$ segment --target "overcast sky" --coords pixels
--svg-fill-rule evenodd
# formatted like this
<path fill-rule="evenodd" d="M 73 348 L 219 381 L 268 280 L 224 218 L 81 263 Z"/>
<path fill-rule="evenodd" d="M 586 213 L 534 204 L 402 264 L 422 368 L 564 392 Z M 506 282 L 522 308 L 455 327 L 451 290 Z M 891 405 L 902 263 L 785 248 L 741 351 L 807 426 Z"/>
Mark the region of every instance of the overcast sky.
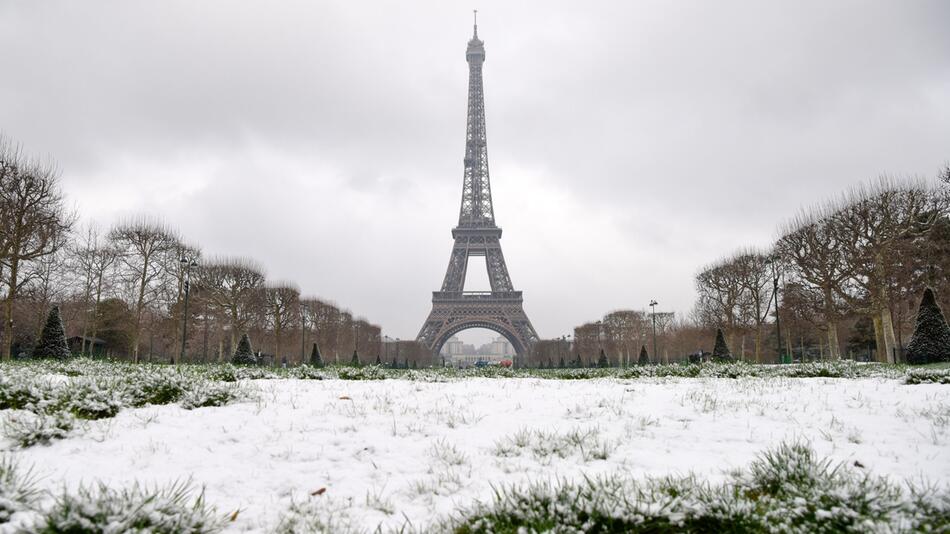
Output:
<path fill-rule="evenodd" d="M 471 9 L 476 6 L 487 55 L 484 71 L 490 165 L 496 220 L 504 230 L 502 244 L 514 285 L 524 291 L 526 309 L 541 337 L 554 337 L 616 308 L 644 309 L 651 298 L 665 311 L 689 312 L 695 299 L 693 276 L 702 265 L 744 246 L 769 244 L 779 223 L 800 208 L 882 173 L 932 177 L 950 156 L 950 9 L 948 1 L 680 2 L 475 1 L 340 2 L 136 1 L 54 1 L 0 0 L 0 131 L 22 143 L 29 152 L 52 155 L 62 168 L 62 186 L 85 220 L 107 225 L 129 214 L 146 213 L 163 218 L 210 255 L 250 256 L 265 264 L 270 278 L 296 281 L 304 293 L 331 299 L 383 326 L 385 334 L 406 339 L 416 336 L 445 273 L 460 199 L 467 89 L 466 41 L 471 37 Z"/>

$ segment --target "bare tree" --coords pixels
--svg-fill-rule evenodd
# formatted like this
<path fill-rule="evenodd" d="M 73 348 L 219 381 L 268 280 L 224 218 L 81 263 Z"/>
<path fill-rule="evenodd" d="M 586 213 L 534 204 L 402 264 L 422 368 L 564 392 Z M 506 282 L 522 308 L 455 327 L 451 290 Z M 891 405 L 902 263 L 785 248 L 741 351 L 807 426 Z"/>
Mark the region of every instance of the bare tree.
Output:
<path fill-rule="evenodd" d="M 96 319 L 99 313 L 99 306 L 110 282 L 110 275 L 117 263 L 119 252 L 112 243 L 101 238 L 97 226 L 89 225 L 86 230 L 71 247 L 70 258 L 73 265 L 74 274 L 79 277 L 81 286 L 82 315 L 81 348 L 81 355 L 89 355 L 88 338 L 95 338 L 97 334 L 97 324 Z"/>
<path fill-rule="evenodd" d="M 364 318 L 358 318 L 353 323 L 355 344 L 354 349 L 370 358 L 380 355 L 381 344 L 382 340 L 381 335 L 381 327 L 371 324 Z"/>
<path fill-rule="evenodd" d="M 354 319 L 352 313 L 348 311 L 341 311 L 336 316 L 338 319 L 335 357 L 348 356 L 347 352 L 354 351 L 358 351 L 358 347 L 357 338 L 355 334 Z"/>
<path fill-rule="evenodd" d="M 730 338 L 729 345 L 735 347 L 735 335 L 742 327 L 740 306 L 743 295 L 743 287 L 734 264 L 727 260 L 722 260 L 703 269 L 696 277 L 696 285 L 699 297 L 694 312 L 698 321 L 709 328 L 722 327 Z"/>
<path fill-rule="evenodd" d="M 599 354 L 600 349 L 603 347 L 603 330 L 601 321 L 589 322 L 574 328 L 574 358 L 580 358 L 585 361 L 589 362 L 595 360 Z"/>
<path fill-rule="evenodd" d="M 13 305 L 23 285 L 22 270 L 27 263 L 52 255 L 65 245 L 69 231 L 76 218 L 65 209 L 64 200 L 59 188 L 57 170 L 52 162 L 26 158 L 18 147 L 5 138 L 0 137 L 0 263 L 6 276 L 5 319 L 3 334 L 3 359 L 10 360 L 13 337 Z"/>
<path fill-rule="evenodd" d="M 306 297 L 299 300 L 299 322 L 301 329 L 301 354 L 300 361 L 303 362 L 307 361 L 308 355 L 308 343 L 315 328 L 318 332 L 323 325 L 322 320 L 324 316 L 324 309 L 328 305 L 319 299 L 314 297 Z M 324 351 L 328 349 L 328 345 L 324 344 L 321 346 Z M 319 335 L 313 337 L 318 340 L 318 344 L 321 339 Z"/>
<path fill-rule="evenodd" d="M 139 361 L 142 326 L 146 308 L 156 302 L 163 294 L 168 275 L 168 255 L 178 246 L 179 240 L 177 233 L 163 223 L 145 218 L 137 218 L 117 225 L 110 231 L 109 238 L 119 253 L 123 278 L 130 292 L 134 317 L 132 343 L 133 361 Z"/>
<path fill-rule="evenodd" d="M 277 282 L 265 286 L 263 291 L 265 315 L 269 326 L 274 332 L 275 341 L 274 364 L 280 363 L 281 338 L 285 329 L 292 326 L 297 309 L 300 292 L 296 286 L 290 283 Z"/>
<path fill-rule="evenodd" d="M 837 241 L 844 250 L 849 276 L 849 290 L 838 293 L 851 304 L 867 311 L 873 320 L 879 350 L 878 359 L 885 362 L 895 362 L 896 340 L 892 316 L 890 283 L 893 278 L 898 257 L 895 253 L 901 240 L 927 233 L 945 210 L 940 199 L 926 183 L 920 180 L 898 183 L 883 176 L 876 184 L 853 189 L 832 217 L 833 228 L 837 235 Z"/>
<path fill-rule="evenodd" d="M 33 329 L 36 338 L 38 339 L 50 309 L 55 304 L 61 304 L 69 291 L 69 285 L 66 275 L 67 270 L 63 255 L 66 249 L 62 248 L 54 254 L 47 255 L 29 263 L 25 272 L 23 294 L 34 308 Z"/>
<path fill-rule="evenodd" d="M 218 258 L 200 266 L 198 270 L 198 289 L 203 299 L 207 301 L 212 309 L 227 318 L 227 322 L 230 332 L 229 352 L 233 352 L 237 343 L 237 336 L 247 331 L 250 323 L 257 313 L 259 305 L 263 306 L 262 291 L 266 279 L 262 266 L 255 261 L 245 258 Z"/>
<path fill-rule="evenodd" d="M 616 355 L 620 366 L 627 366 L 638 357 L 639 351 L 644 342 L 647 324 L 649 320 L 643 312 L 631 310 L 619 310 L 608 313 L 602 320 L 603 332 L 608 352 Z"/>
<path fill-rule="evenodd" d="M 821 208 L 814 208 L 803 212 L 783 226 L 775 248 L 777 252 L 792 268 L 792 275 L 820 295 L 820 306 L 813 311 L 819 315 L 828 339 L 829 354 L 832 359 L 839 359 L 841 347 L 838 336 L 838 322 L 841 317 L 841 306 L 839 297 L 845 290 L 846 283 L 849 278 L 849 269 L 842 244 L 838 242 L 840 235 L 835 231 L 831 215 Z"/>
<path fill-rule="evenodd" d="M 772 285 L 773 279 L 772 270 L 774 266 L 771 254 L 754 249 L 748 249 L 737 253 L 730 261 L 736 274 L 736 279 L 742 291 L 739 303 L 742 322 L 750 326 L 753 330 L 755 362 L 759 363 L 763 362 L 762 353 L 764 330 L 768 318 L 773 289 Z"/>

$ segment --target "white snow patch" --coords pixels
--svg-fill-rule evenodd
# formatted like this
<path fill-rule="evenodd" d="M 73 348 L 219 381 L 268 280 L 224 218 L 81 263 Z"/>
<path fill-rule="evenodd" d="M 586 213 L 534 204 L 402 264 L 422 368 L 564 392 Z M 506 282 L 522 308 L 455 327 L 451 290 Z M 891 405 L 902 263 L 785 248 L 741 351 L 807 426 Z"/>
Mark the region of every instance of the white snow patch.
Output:
<path fill-rule="evenodd" d="M 291 503 L 325 499 L 343 507 L 367 530 L 410 523 L 417 528 L 474 501 L 491 499 L 492 485 L 616 473 L 640 476 L 695 473 L 717 482 L 730 470 L 747 465 L 757 453 L 789 440 L 808 440 L 818 455 L 849 463 L 858 461 L 874 474 L 939 482 L 950 479 L 949 431 L 950 387 L 932 384 L 910 386 L 886 379 L 715 379 L 567 380 L 474 378 L 435 383 L 414 381 L 272 380 L 250 382 L 258 400 L 220 407 L 185 410 L 176 404 L 124 410 L 114 418 L 90 422 L 66 440 L 13 452 L 24 465 L 33 464 L 44 485 L 53 491 L 99 480 L 118 488 L 137 481 L 156 485 L 191 478 L 221 514 L 242 510 L 229 531 L 270 531 Z M 584 450 L 591 444 L 603 453 Z"/>

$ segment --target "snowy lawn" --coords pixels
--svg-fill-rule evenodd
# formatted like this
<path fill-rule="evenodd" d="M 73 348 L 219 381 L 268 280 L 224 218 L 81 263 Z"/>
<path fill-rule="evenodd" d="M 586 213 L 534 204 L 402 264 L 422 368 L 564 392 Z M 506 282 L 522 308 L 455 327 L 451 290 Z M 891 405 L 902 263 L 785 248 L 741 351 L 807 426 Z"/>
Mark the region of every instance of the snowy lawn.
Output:
<path fill-rule="evenodd" d="M 205 490 L 206 501 L 235 520 L 227 523 L 227 531 L 272 531 L 295 502 L 344 529 L 347 523 L 366 531 L 404 527 L 423 531 L 436 520 L 494 497 L 494 488 L 537 481 L 581 480 L 586 476 L 621 474 L 635 477 L 695 474 L 714 483 L 726 480 L 729 472 L 746 466 L 759 454 L 782 443 L 805 442 L 820 456 L 899 481 L 908 480 L 945 485 L 950 476 L 950 387 L 938 384 L 905 385 L 902 380 L 885 378 L 668 378 L 561 380 L 529 378 L 467 378 L 433 382 L 405 380 L 253 380 L 242 383 L 251 391 L 251 399 L 224 406 L 185 410 L 179 404 L 123 409 L 114 417 L 82 422 L 66 439 L 20 449 L 8 441 L 1 446 L 21 465 L 32 465 L 42 487 L 54 493 L 99 481 L 117 489 L 137 483 L 164 485 L 188 479 Z"/>

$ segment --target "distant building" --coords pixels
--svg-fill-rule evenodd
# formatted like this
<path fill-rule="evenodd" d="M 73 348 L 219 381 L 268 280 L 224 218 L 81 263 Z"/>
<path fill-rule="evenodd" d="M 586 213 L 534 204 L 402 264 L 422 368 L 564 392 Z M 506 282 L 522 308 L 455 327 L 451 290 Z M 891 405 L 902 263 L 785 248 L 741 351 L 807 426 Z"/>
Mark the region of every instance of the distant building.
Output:
<path fill-rule="evenodd" d="M 74 336 L 67 339 L 67 343 L 71 353 L 78 355 L 83 351 L 83 341 L 85 341 L 85 349 L 87 354 L 95 356 L 103 356 L 106 352 L 106 342 L 100 338 L 78 336 Z"/>
<path fill-rule="evenodd" d="M 514 348 L 508 340 L 502 336 L 498 336 L 490 345 L 490 350 L 491 354 L 510 358 L 516 355 Z"/>
<path fill-rule="evenodd" d="M 456 367 L 469 367 L 480 361 L 495 363 L 512 359 L 516 353 L 513 346 L 505 337 L 501 336 L 477 348 L 470 344 L 466 344 L 453 335 L 443 346 L 441 353 L 445 358 L 446 364 Z"/>

